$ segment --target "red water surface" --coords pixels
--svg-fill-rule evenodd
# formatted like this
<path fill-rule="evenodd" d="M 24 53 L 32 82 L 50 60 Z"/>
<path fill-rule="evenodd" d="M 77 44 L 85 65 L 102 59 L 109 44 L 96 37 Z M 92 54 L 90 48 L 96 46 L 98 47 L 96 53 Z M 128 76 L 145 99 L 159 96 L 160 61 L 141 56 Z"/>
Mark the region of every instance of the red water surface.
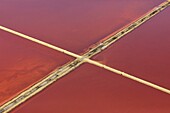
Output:
<path fill-rule="evenodd" d="M 0 105 L 14 96 L 32 84 L 36 82 L 44 77 L 52 71 L 58 67 L 72 60 L 73 59 L 63 54 L 53 50 L 38 45 L 20 38 L 20 37 L 15 36 L 10 34 L 3 31 L 0 31 Z"/>
<path fill-rule="evenodd" d="M 168 8 L 152 19 L 134 31 L 130 33 L 114 44 L 109 48 L 93 58 L 94 59 L 102 62 L 112 67 L 134 75 L 136 76 L 147 80 L 170 89 L 170 78 L 169 80 L 170 74 L 170 59 L 169 61 L 170 55 L 170 8 Z"/>
<path fill-rule="evenodd" d="M 122 77 L 121 76 L 105 70 L 101 68 L 89 64 L 85 64 L 79 68 L 62 79 L 58 81 L 41 93 L 32 98 L 14 110 L 12 113 L 170 113 L 170 97 L 169 95 L 156 90 L 149 87 Z"/>
<path fill-rule="evenodd" d="M 158 5 L 165 0 L 109 0 L 51 0 L 1 0 L 0 5 L 0 24 L 18 31 L 45 41 L 73 52 L 80 53 L 84 52 L 89 46 L 97 42 L 102 39 L 109 34 L 119 29 L 125 25 L 131 22 L 153 8 Z"/>

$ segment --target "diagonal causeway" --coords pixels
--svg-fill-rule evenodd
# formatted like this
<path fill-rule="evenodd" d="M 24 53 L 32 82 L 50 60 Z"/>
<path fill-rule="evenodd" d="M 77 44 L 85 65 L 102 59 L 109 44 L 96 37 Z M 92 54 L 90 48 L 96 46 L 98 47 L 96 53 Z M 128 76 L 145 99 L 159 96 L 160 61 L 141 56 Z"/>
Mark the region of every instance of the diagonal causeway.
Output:
<path fill-rule="evenodd" d="M 0 26 L 0 29 L 5 31 L 16 35 L 31 41 L 47 47 L 55 50 L 59 51 L 68 55 L 76 58 L 75 60 L 71 62 L 66 64 L 50 73 L 47 77 L 41 80 L 15 97 L 1 106 L 0 107 L 0 113 L 6 113 L 10 111 L 16 107 L 41 91 L 57 80 L 69 73 L 78 67 L 85 62 L 98 66 L 110 71 L 118 74 L 125 77 L 138 82 L 146 85 L 166 93 L 169 94 L 170 94 L 170 90 L 166 89 L 162 87 L 149 82 L 131 75 L 118 70 L 112 68 L 95 61 L 88 59 L 95 55 L 99 53 L 121 38 L 125 35 L 132 31 L 154 16 L 166 8 L 170 5 L 170 0 L 164 2 L 147 13 L 140 18 L 126 26 L 113 35 L 109 36 L 106 40 L 101 41 L 94 46 L 89 50 L 81 56 L 63 49 L 47 43 L 29 36 L 23 34 L 8 28 L 4 27 L 5 26 Z"/>

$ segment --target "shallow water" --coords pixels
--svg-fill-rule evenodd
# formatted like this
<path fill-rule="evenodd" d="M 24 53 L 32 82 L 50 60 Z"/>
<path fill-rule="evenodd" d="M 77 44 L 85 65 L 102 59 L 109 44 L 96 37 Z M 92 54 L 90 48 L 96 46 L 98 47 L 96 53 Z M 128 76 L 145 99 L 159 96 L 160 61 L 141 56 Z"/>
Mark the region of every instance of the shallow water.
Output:
<path fill-rule="evenodd" d="M 0 12 L 1 16 L 0 20 L 0 24 L 26 34 L 79 54 L 85 51 L 88 47 L 109 35 L 139 17 L 165 0 L 156 0 L 152 1 L 144 0 L 125 0 L 121 1 L 115 0 L 90 0 L 83 1 L 77 0 L 47 0 L 14 0 L 12 1 L 7 0 L 1 1 L 0 8 Z M 105 113 L 116 112 L 120 113 L 124 112 L 131 113 L 148 113 L 152 112 L 157 113 L 169 113 L 169 97 L 163 93 L 148 87 L 124 78 L 96 67 L 89 65 L 85 65 L 69 74 L 68 77 L 63 78 L 47 89 L 19 107 L 13 112 L 22 113 L 52 112 L 67 113 Z M 146 28 L 144 25 L 122 39 L 109 49 L 98 55 L 94 59 L 126 72 L 133 74 L 162 85 L 169 88 L 169 80 L 167 79 L 169 72 L 169 63 L 168 61 L 169 55 L 168 23 L 169 17 L 166 15 L 170 13 L 165 11 L 156 17 L 150 22 L 146 23 Z M 0 67 L 0 75 L 5 75 L 0 77 L 1 82 L 0 87 L 3 96 L 0 98 L 3 102 L 42 78 L 57 67 L 71 60 L 71 58 L 63 54 L 22 39 L 19 37 L 0 31 L 0 49 L 1 53 L 0 58 L 1 62 Z M 164 37 L 164 40 L 163 40 L 159 37 Z"/>
<path fill-rule="evenodd" d="M 14 110 L 13 113 L 71 113 L 153 113 L 151 112 L 158 113 L 170 113 L 169 103 L 170 105 L 170 99 L 169 95 L 163 93 L 147 86 L 138 83 L 120 76 L 116 74 L 109 72 L 101 68 L 89 64 L 85 64 L 73 72 L 72 72 L 62 79 L 61 79 L 39 94 L 29 100 Z"/>
<path fill-rule="evenodd" d="M 162 86 L 169 88 L 170 88 L 170 79 L 168 79 L 170 74 L 170 59 L 169 61 L 170 55 L 170 21 L 169 23 L 170 17 L 170 8 L 168 8 L 162 12 L 143 25 L 127 35 L 121 39 L 109 48 L 96 56 L 93 59 L 100 61 L 112 67 L 134 75 Z"/>
<path fill-rule="evenodd" d="M 131 22 L 162 2 L 165 0 L 137 0 L 139 1 L 133 0 L 99 0 L 55 0 L 16 0 L 8 1 L 10 0 L 1 1 L 0 8 L 0 24 L 13 29 L 42 40 L 63 48 L 76 53 L 80 53 L 84 52 L 87 48 L 105 37 L 111 33 L 112 33 L 119 29 L 125 25 Z"/>
<path fill-rule="evenodd" d="M 53 50 L 47 48 L 22 39 L 21 38 L 10 34 L 3 31 L 0 31 L 0 104 L 1 104 L 7 100 L 8 100 L 29 86 L 46 76 L 52 71 L 58 67 L 68 62 L 73 59 L 68 56 Z"/>

